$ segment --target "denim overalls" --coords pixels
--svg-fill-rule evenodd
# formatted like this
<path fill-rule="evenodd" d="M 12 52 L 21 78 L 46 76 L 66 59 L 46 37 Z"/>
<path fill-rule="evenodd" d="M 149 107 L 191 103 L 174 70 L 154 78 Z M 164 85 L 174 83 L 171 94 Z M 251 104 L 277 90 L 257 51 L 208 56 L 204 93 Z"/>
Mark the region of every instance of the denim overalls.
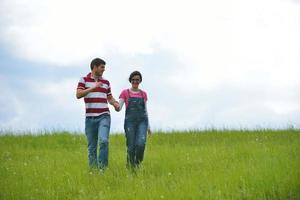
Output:
<path fill-rule="evenodd" d="M 126 136 L 127 152 L 127 165 L 133 167 L 139 165 L 143 160 L 146 141 L 148 124 L 148 118 L 145 106 L 144 97 L 143 93 L 141 92 L 143 98 L 131 97 L 129 90 L 127 90 L 129 98 L 128 99 L 128 105 L 125 112 L 125 120 L 124 127 Z"/>

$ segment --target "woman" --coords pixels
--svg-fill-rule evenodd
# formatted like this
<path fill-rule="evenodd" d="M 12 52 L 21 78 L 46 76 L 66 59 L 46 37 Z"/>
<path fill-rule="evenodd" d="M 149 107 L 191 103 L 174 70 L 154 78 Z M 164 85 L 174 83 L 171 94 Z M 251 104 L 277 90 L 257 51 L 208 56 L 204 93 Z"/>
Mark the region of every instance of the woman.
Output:
<path fill-rule="evenodd" d="M 116 111 L 120 111 L 125 103 L 126 107 L 124 127 L 126 136 L 127 152 L 127 166 L 132 167 L 137 167 L 143 160 L 147 134 L 152 134 L 149 127 L 149 123 L 146 103 L 147 101 L 147 96 L 146 92 L 139 89 L 139 85 L 142 81 L 142 77 L 141 72 L 135 71 L 130 74 L 129 81 L 131 84 L 131 89 L 124 89 L 121 93 L 119 98 L 119 102 L 120 108 Z"/>

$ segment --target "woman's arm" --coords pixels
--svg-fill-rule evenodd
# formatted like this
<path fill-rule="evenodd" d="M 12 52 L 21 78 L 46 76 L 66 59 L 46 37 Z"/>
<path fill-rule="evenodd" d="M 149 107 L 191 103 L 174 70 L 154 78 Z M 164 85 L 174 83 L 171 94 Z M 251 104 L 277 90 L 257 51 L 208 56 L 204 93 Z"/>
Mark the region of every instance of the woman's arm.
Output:
<path fill-rule="evenodd" d="M 145 102 L 145 109 L 147 117 L 147 121 L 148 127 L 147 131 L 149 135 L 151 134 L 150 123 L 149 122 L 149 118 L 147 106 L 147 102 Z"/>
<path fill-rule="evenodd" d="M 123 98 L 120 98 L 118 104 L 119 102 L 119 109 L 115 111 L 119 111 L 117 112 L 121 111 L 122 107 L 123 107 L 124 103 L 125 102 Z"/>

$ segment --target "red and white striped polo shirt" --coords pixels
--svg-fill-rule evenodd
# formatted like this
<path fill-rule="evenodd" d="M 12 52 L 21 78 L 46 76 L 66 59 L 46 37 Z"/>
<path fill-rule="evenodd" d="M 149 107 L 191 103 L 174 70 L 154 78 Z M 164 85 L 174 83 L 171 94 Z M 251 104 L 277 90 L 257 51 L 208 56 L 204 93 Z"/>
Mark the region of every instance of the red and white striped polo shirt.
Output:
<path fill-rule="evenodd" d="M 97 88 L 94 92 L 91 92 L 87 94 L 84 98 L 85 105 L 86 109 L 86 116 L 98 116 L 105 113 L 110 113 L 109 110 L 107 101 L 107 97 L 111 95 L 111 90 L 109 81 L 105 79 L 102 78 L 98 80 L 102 83 L 102 86 Z M 85 89 L 93 87 L 95 87 L 96 81 L 92 76 L 90 72 L 86 77 L 84 77 L 80 78 L 77 88 L 78 89 Z"/>

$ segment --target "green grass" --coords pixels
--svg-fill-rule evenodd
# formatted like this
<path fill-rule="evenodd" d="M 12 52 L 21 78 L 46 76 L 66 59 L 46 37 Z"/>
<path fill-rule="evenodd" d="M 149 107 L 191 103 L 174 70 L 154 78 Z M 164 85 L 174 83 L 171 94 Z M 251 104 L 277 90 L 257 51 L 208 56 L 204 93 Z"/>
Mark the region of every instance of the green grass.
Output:
<path fill-rule="evenodd" d="M 0 199 L 152 199 L 261 199 L 300 199 L 300 131 L 292 130 L 274 131 L 270 130 L 258 131 L 233 131 L 175 132 L 168 134 L 157 133 L 148 138 L 145 154 L 145 159 L 141 168 L 134 173 L 126 169 L 126 151 L 124 135 L 110 135 L 109 168 L 103 173 L 96 171 L 89 172 L 87 164 L 87 156 L 86 139 L 84 135 L 74 135 L 66 133 L 47 134 L 35 136 L 26 135 L 20 136 L 5 135 L 0 137 Z"/>

